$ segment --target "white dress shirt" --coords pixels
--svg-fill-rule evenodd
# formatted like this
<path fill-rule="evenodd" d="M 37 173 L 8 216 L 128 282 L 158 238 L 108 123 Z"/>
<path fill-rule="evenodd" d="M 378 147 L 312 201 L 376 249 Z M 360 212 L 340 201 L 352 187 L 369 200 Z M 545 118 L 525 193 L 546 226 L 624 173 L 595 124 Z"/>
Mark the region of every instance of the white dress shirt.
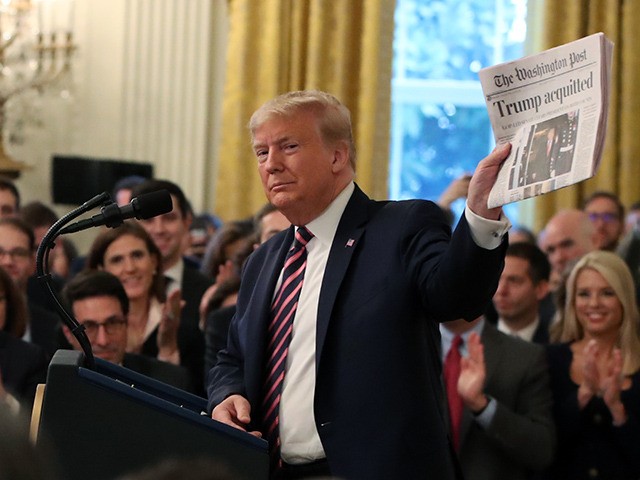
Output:
<path fill-rule="evenodd" d="M 536 316 L 535 320 L 530 324 L 523 328 L 519 330 L 515 330 L 511 329 L 507 323 L 501 318 L 498 319 L 497 328 L 500 331 L 506 334 L 520 338 L 528 342 L 533 342 L 533 337 L 540 323 L 540 320 L 538 316 Z"/>

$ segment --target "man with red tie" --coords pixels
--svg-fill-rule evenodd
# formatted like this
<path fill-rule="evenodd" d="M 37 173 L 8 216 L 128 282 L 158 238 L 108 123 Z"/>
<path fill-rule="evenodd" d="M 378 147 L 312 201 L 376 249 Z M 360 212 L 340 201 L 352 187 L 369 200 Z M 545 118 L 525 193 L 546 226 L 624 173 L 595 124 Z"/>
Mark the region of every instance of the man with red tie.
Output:
<path fill-rule="evenodd" d="M 552 408 L 552 397 L 544 347 L 501 333 L 481 316 L 473 321 L 458 320 L 441 324 L 444 377 L 454 446 L 458 454 L 465 480 L 527 480 L 548 467 L 552 461 L 556 442 Z"/>
<path fill-rule="evenodd" d="M 510 146 L 499 147 L 480 163 L 470 184 L 466 210 L 453 235 L 439 206 L 428 201 L 383 202 L 370 200 L 355 183 L 355 153 L 349 110 L 331 95 L 316 90 L 286 93 L 263 105 L 253 115 L 249 124 L 260 177 L 267 197 L 293 225 L 259 247 L 247 261 L 227 344 L 209 375 L 209 405 L 216 420 L 269 439 L 272 456 L 272 478 L 304 478 L 331 475 L 347 479 L 431 478 L 445 480 L 461 477 L 450 443 L 441 383 L 439 321 L 477 317 L 489 304 L 502 270 L 508 224 L 500 209 L 487 209 L 487 197 Z M 282 317 L 279 297 L 288 284 L 289 311 Z M 291 256 L 305 257 L 293 275 L 288 269 Z"/>

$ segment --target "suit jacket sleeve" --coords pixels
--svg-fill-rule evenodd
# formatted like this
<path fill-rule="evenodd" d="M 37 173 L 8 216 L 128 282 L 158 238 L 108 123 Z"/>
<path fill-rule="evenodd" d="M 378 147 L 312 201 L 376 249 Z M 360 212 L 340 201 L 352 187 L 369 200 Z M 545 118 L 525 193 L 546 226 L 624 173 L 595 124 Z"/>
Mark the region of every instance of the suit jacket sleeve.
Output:
<path fill-rule="evenodd" d="M 422 294 L 425 310 L 431 317 L 441 321 L 461 319 L 474 320 L 486 310 L 496 289 L 500 274 L 502 270 L 507 242 L 503 241 L 499 248 L 489 250 L 478 246 L 472 238 L 469 225 L 463 214 L 450 239 L 447 225 L 443 215 L 438 207 L 430 202 L 413 202 L 405 223 L 403 237 L 407 243 L 403 256 L 407 264 L 407 271 L 413 276 Z"/>
<path fill-rule="evenodd" d="M 551 411 L 552 401 L 546 357 L 544 349 L 532 344 L 527 344 L 522 347 L 536 347 L 521 350 L 520 359 L 527 358 L 527 365 L 522 369 L 527 373 L 516 386 L 512 384 L 511 388 L 519 389 L 514 407 L 508 406 L 498 400 L 496 412 L 492 422 L 485 433 L 496 442 L 510 457 L 528 468 L 535 470 L 540 470 L 547 467 L 551 464 L 555 448 L 555 430 Z"/>

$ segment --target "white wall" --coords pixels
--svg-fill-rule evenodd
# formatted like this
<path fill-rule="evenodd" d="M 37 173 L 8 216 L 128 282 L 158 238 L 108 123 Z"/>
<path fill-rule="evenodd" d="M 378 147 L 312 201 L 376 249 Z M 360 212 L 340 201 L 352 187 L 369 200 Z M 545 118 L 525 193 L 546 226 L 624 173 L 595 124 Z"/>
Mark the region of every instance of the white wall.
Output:
<path fill-rule="evenodd" d="M 50 156 L 55 153 L 154 163 L 156 177 L 170 179 L 183 187 L 196 210 L 213 209 L 213 177 L 223 79 L 226 30 L 226 0 L 75 0 L 75 35 L 78 47 L 74 65 L 75 88 L 72 103 L 58 99 L 45 101 L 43 107 L 47 128 L 29 136 L 24 146 L 8 148 L 9 154 L 33 166 L 16 180 L 25 201 L 38 199 L 51 203 Z M 70 206 L 55 206 L 59 214 L 68 211 Z"/>

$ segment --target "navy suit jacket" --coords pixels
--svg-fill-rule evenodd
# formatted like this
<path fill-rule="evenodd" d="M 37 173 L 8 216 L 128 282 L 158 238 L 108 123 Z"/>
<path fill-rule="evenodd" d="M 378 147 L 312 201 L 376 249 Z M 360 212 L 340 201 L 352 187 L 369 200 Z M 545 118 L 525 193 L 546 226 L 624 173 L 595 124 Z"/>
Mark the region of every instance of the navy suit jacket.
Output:
<path fill-rule="evenodd" d="M 328 258 L 320 294 L 317 318 L 316 358 L 315 422 L 333 475 L 347 479 L 430 478 L 444 480 L 457 477 L 457 465 L 450 446 L 441 382 L 440 338 L 437 320 L 474 319 L 485 310 L 496 288 L 503 264 L 506 241 L 496 250 L 485 250 L 476 245 L 463 218 L 452 238 L 443 213 L 434 203 L 425 201 L 379 202 L 370 200 L 357 186 L 340 220 Z M 220 353 L 217 365 L 210 371 L 208 391 L 211 409 L 229 395 L 237 393 L 246 397 L 251 404 L 252 422 L 248 429 L 257 429 L 262 392 L 267 322 L 274 289 L 294 234 L 292 228 L 273 237 L 250 256 L 243 274 L 236 314 L 230 327 L 227 348 Z"/>

